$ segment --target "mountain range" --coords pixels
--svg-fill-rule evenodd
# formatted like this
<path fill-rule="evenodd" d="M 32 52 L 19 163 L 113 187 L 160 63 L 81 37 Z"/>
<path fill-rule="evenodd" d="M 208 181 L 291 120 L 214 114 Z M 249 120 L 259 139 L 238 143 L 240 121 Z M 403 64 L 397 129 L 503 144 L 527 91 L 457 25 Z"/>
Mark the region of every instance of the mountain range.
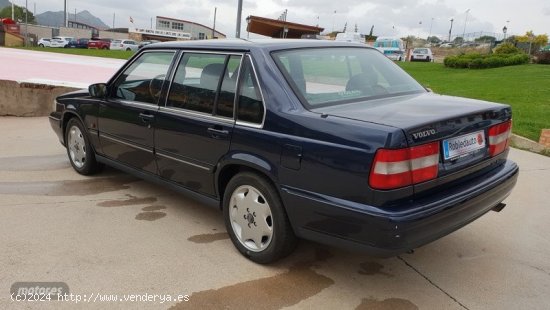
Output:
<path fill-rule="evenodd" d="M 64 15 L 63 11 L 54 12 L 50 11 L 45 12 L 35 16 L 37 24 L 48 26 L 57 27 L 62 26 L 64 22 Z M 105 24 L 102 20 L 96 17 L 86 10 L 76 13 L 76 21 L 101 29 L 107 29 L 110 27 Z M 75 21 L 75 14 L 69 14 L 69 21 Z"/>

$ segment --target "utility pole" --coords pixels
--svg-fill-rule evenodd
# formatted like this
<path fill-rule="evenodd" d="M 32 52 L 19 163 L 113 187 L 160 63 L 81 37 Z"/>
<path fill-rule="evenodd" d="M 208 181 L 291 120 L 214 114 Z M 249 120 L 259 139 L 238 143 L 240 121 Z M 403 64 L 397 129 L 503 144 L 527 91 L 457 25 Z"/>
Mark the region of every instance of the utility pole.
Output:
<path fill-rule="evenodd" d="M 454 19 L 452 17 L 450 21 L 451 22 L 450 29 L 449 28 L 448 42 L 450 42 L 451 38 L 452 28 Z"/>
<path fill-rule="evenodd" d="M 236 27 L 236 38 L 240 38 L 241 23 L 242 7 L 243 0 L 238 0 L 237 20 Z"/>
<path fill-rule="evenodd" d="M 153 19 L 151 16 L 150 21 L 150 28 L 152 31 L 153 27 Z"/>
<path fill-rule="evenodd" d="M 68 27 L 67 10 L 67 0 L 64 0 L 64 27 Z"/>
<path fill-rule="evenodd" d="M 216 38 L 215 37 L 215 33 L 216 21 L 217 10 L 217 7 L 215 7 L 214 16 L 213 24 L 212 33 L 212 39 Z"/>
<path fill-rule="evenodd" d="M 114 29 L 115 27 L 115 11 L 113 14 L 112 28 Z"/>
<path fill-rule="evenodd" d="M 34 2 L 34 5 L 33 16 L 37 17 L 36 16 L 36 2 Z M 36 20 L 35 21 L 36 23 Z"/>
<path fill-rule="evenodd" d="M 15 20 L 14 13 L 14 0 L 12 0 L 11 3 L 12 7 L 12 11 L 11 18 L 13 20 Z"/>
<path fill-rule="evenodd" d="M 28 46 L 28 0 L 25 0 L 25 46 Z"/>
<path fill-rule="evenodd" d="M 77 20 L 77 10 L 75 7 L 74 11 L 75 9 L 74 18 L 75 23 Z"/>

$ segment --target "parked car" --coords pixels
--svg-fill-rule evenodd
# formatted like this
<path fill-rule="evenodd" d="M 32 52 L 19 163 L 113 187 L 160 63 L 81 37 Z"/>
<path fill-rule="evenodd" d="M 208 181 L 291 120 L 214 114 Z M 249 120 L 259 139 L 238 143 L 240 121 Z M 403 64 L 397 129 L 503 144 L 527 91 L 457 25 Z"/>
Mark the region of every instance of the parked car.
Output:
<path fill-rule="evenodd" d="M 139 49 L 140 49 L 147 45 L 161 42 L 162 41 L 154 40 L 145 40 L 147 41 L 143 41 L 139 43 L 138 48 Z"/>
<path fill-rule="evenodd" d="M 443 43 L 438 47 L 443 48 L 450 48 L 454 47 L 454 44 L 452 43 Z"/>
<path fill-rule="evenodd" d="M 52 39 L 48 38 L 40 38 L 37 43 L 38 47 L 49 47 L 51 46 L 50 41 Z"/>
<path fill-rule="evenodd" d="M 51 47 L 61 47 L 63 48 L 68 47 L 68 46 L 70 42 L 71 41 L 75 39 L 71 37 L 53 37 L 50 41 L 50 42 Z"/>
<path fill-rule="evenodd" d="M 351 43 L 319 40 L 211 40 L 164 43 L 146 46 L 137 53 L 106 83 L 92 84 L 89 89 L 58 96 L 49 120 L 60 142 L 66 147 L 69 160 L 76 172 L 87 175 L 99 172 L 103 163 L 181 192 L 222 210 L 228 234 L 240 253 L 257 263 L 269 263 L 292 253 L 297 237 L 365 251 L 374 255 L 389 256 L 408 251 L 453 232 L 488 212 L 501 210 L 518 177 L 518 166 L 508 158 L 512 113 L 509 105 L 433 94 L 375 49 Z"/>
<path fill-rule="evenodd" d="M 110 48 L 110 46 L 112 39 L 108 38 L 94 38 L 88 42 L 88 48 L 91 49 L 101 49 L 105 50 Z"/>
<path fill-rule="evenodd" d="M 81 39 L 78 39 L 70 41 L 67 47 L 72 48 L 88 48 L 89 39 L 83 38 L 79 38 Z"/>
<path fill-rule="evenodd" d="M 410 57 L 410 61 L 424 61 L 428 62 L 433 61 L 433 54 L 430 48 L 414 48 L 412 52 Z"/>
<path fill-rule="evenodd" d="M 131 40 L 112 40 L 110 44 L 110 49 L 113 50 L 137 51 L 138 49 L 138 45 L 135 41 Z"/>

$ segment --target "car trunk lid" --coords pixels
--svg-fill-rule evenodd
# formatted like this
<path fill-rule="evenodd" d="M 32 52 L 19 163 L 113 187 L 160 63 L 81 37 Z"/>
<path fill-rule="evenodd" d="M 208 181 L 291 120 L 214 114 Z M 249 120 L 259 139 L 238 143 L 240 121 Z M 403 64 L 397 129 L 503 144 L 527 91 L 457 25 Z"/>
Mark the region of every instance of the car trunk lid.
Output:
<path fill-rule="evenodd" d="M 445 177 L 468 168 L 471 173 L 471 166 L 491 158 L 489 128 L 511 119 L 511 108 L 506 105 L 477 100 L 438 95 L 431 93 L 418 94 L 379 99 L 316 109 L 314 111 L 330 116 L 347 118 L 399 128 L 404 132 L 409 148 L 429 143 L 438 142 L 440 149 L 437 179 L 450 179 Z M 423 187 L 415 186 L 415 193 L 420 192 Z M 397 145 L 388 145 L 387 148 L 397 148 Z"/>

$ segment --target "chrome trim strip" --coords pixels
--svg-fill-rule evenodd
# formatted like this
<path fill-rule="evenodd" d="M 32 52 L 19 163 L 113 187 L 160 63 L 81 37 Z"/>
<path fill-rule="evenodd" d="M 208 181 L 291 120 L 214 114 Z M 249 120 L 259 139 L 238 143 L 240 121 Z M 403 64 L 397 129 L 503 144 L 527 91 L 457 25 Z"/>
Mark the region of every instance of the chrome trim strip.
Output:
<path fill-rule="evenodd" d="M 126 146 L 144 151 L 152 154 L 154 150 L 150 149 L 149 149 L 136 145 L 135 144 L 123 141 L 116 138 L 111 137 L 103 133 L 101 133 L 99 134 L 100 138 L 104 138 L 113 142 L 121 144 Z"/>
<path fill-rule="evenodd" d="M 240 121 L 237 121 L 237 123 L 241 124 L 241 125 L 250 127 L 259 128 L 263 128 L 265 122 L 265 118 L 267 113 L 267 107 L 266 109 L 265 99 L 263 94 L 262 87 L 260 84 L 260 80 L 258 78 L 257 72 L 251 56 L 250 57 L 250 53 L 245 56 L 248 57 L 250 61 L 252 68 L 253 73 L 257 83 L 262 101 L 262 104 L 264 108 L 263 116 L 261 124 L 252 123 Z M 239 91 L 240 93 L 240 88 Z"/>
<path fill-rule="evenodd" d="M 251 123 L 252 122 L 240 121 L 236 121 L 236 125 L 247 127 L 255 128 L 257 129 L 261 129 L 263 128 L 263 124 Z"/>
<path fill-rule="evenodd" d="M 181 163 L 195 167 L 210 172 L 211 170 L 210 168 L 197 164 L 174 157 L 157 151 L 156 154 L 157 155 L 161 157 L 175 161 Z"/>
<path fill-rule="evenodd" d="M 232 125 L 235 123 L 234 119 L 225 117 L 218 116 L 214 116 L 210 114 L 206 113 L 183 109 L 168 107 L 164 107 L 160 106 L 159 112 L 162 112 L 177 116 L 200 118 L 220 122 L 225 124 Z"/>

